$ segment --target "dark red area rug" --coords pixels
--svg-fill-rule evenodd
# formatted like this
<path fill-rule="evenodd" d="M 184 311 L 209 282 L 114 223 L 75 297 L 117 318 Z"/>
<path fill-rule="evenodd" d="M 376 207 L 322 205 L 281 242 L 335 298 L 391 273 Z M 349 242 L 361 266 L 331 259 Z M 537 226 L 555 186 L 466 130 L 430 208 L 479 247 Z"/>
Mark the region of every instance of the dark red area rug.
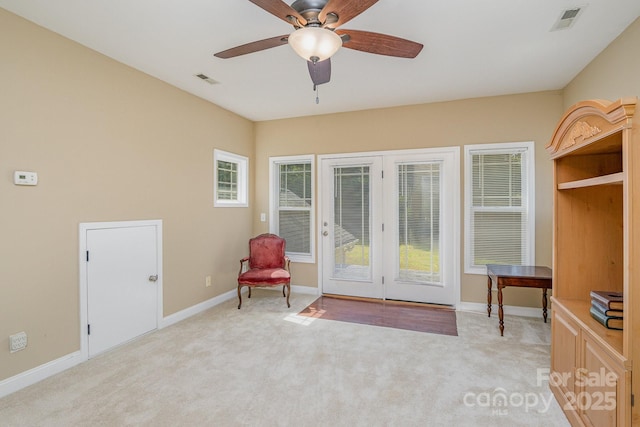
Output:
<path fill-rule="evenodd" d="M 301 316 L 386 327 L 446 335 L 458 336 L 455 310 L 451 308 L 424 304 L 410 303 L 392 301 L 364 300 L 321 296 L 298 314 Z"/>

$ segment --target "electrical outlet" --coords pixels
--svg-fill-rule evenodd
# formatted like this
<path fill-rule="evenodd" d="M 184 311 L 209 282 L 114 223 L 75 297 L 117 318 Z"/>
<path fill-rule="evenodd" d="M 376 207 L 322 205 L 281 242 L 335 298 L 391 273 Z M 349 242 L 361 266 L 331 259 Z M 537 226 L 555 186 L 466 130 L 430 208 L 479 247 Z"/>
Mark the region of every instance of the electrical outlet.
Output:
<path fill-rule="evenodd" d="M 10 350 L 11 353 L 19 351 L 24 349 L 27 345 L 27 336 L 25 332 L 20 332 L 9 336 Z"/>
<path fill-rule="evenodd" d="M 210 287 L 212 284 L 211 280 L 212 280 L 211 276 L 209 275 L 210 276 L 206 276 L 205 281 L 205 285 L 206 287 Z"/>

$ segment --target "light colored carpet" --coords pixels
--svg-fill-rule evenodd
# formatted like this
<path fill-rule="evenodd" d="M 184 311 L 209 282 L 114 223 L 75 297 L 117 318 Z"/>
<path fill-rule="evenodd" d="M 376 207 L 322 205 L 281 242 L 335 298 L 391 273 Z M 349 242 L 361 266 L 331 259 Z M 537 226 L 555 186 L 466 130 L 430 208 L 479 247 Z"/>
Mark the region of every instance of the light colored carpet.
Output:
<path fill-rule="evenodd" d="M 309 295 L 292 295 L 290 308 L 272 291 L 256 290 L 239 311 L 235 299 L 165 329 L 157 331 L 0 400 L 0 426 L 9 426 L 458 426 L 569 426 L 545 381 L 538 381 L 538 370 L 544 373 L 549 366 L 550 325 L 540 319 L 509 316 L 505 319 L 505 337 L 500 337 L 497 318 L 475 313 L 458 312 L 458 337 L 301 317 L 296 314 L 316 298 Z"/>

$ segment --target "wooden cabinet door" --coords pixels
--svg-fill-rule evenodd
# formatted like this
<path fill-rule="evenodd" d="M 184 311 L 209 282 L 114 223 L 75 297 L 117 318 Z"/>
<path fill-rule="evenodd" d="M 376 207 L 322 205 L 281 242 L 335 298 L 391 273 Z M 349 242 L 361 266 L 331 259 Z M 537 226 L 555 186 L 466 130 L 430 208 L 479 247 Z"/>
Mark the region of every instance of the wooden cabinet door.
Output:
<path fill-rule="evenodd" d="M 580 409 L 582 419 L 587 426 L 602 427 L 626 426 L 630 417 L 626 413 L 629 407 L 624 400 L 627 393 L 628 373 L 596 342 L 589 336 L 585 334 L 583 338 L 581 353 L 582 353 L 581 366 L 577 374 L 577 386 L 576 403 Z"/>
<path fill-rule="evenodd" d="M 565 396 L 576 393 L 575 381 L 576 377 L 577 363 L 579 359 L 579 348 L 580 328 L 570 318 L 566 317 L 562 311 L 555 309 L 553 310 L 552 325 L 553 330 L 552 337 L 551 372 L 550 383 L 552 388 L 558 388 L 561 393 Z"/>

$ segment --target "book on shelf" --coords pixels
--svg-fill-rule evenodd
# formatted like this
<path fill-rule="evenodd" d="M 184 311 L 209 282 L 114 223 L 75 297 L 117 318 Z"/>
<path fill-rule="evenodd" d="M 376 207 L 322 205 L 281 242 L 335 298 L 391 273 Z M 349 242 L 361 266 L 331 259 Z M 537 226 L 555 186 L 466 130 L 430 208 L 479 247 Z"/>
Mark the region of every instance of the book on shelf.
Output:
<path fill-rule="evenodd" d="M 604 326 L 609 329 L 622 330 L 623 328 L 623 318 L 621 317 L 606 316 L 592 306 L 590 309 L 591 316 L 599 322 Z"/>
<path fill-rule="evenodd" d="M 595 309 L 602 313 L 604 316 L 619 317 L 623 317 L 623 311 L 622 309 L 618 310 L 610 309 L 603 303 L 599 300 L 593 299 L 591 299 L 591 306 Z"/>
<path fill-rule="evenodd" d="M 607 291 L 591 291 L 590 294 L 592 300 L 596 300 L 601 302 L 605 306 L 609 309 L 614 310 L 623 310 L 623 292 Z"/>

